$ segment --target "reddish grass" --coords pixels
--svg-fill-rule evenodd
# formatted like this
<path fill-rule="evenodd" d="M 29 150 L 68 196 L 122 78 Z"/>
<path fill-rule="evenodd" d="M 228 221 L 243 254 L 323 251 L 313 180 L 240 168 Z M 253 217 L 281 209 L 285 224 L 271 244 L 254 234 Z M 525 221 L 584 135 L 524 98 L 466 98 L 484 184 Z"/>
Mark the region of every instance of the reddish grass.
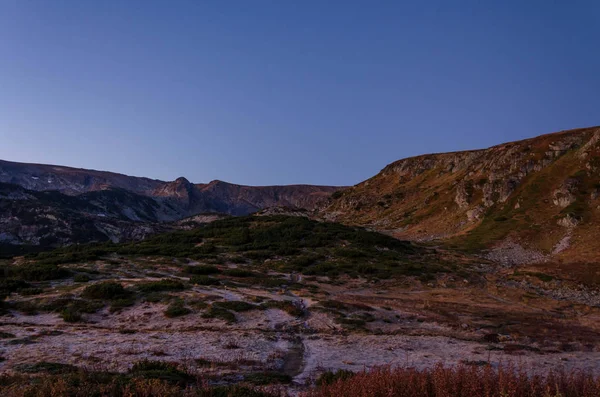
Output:
<path fill-rule="evenodd" d="M 529 377 L 526 372 L 511 366 L 502 367 L 496 370 L 489 366 L 481 367 L 464 366 L 448 367 L 438 365 L 432 369 L 419 370 L 408 368 L 393 368 L 385 367 L 366 372 L 361 372 L 347 380 L 339 380 L 329 385 L 314 389 L 301 395 L 305 397 L 596 397 L 600 396 L 600 377 L 584 372 L 551 372 L 544 376 L 534 375 Z"/>

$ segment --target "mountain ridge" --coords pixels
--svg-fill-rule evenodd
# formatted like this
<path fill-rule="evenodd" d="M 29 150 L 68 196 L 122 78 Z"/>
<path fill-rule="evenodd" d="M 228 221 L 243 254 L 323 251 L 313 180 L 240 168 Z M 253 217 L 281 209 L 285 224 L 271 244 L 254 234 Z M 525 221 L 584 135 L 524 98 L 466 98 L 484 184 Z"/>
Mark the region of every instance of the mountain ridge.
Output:
<path fill-rule="evenodd" d="M 595 259 L 595 255 L 588 252 L 598 245 L 592 236 L 600 230 L 596 230 L 595 221 L 600 221 L 600 203 L 595 202 L 600 194 L 600 127 L 588 127 L 548 134 L 523 140 L 504 143 L 484 149 L 421 155 L 395 161 L 387 165 L 376 175 L 352 187 L 334 194 L 331 202 L 319 212 L 325 219 L 372 228 L 403 239 L 422 241 L 434 240 L 452 244 L 463 249 L 476 250 L 499 249 L 516 241 L 522 248 L 537 253 L 540 258 L 589 261 Z"/>
<path fill-rule="evenodd" d="M 217 180 L 201 184 L 193 184 L 183 176 L 169 182 L 141 177 L 134 177 L 117 173 L 50 165 L 19 163 L 0 160 L 0 182 L 5 193 L 0 195 L 0 243 L 27 244 L 48 244 L 61 245 L 77 242 L 101 241 L 107 239 L 114 241 L 143 238 L 149 234 L 170 229 L 159 223 L 174 222 L 203 213 L 218 213 L 230 215 L 245 215 L 273 206 L 292 207 L 312 211 L 341 187 L 302 185 L 254 186 L 237 185 Z"/>

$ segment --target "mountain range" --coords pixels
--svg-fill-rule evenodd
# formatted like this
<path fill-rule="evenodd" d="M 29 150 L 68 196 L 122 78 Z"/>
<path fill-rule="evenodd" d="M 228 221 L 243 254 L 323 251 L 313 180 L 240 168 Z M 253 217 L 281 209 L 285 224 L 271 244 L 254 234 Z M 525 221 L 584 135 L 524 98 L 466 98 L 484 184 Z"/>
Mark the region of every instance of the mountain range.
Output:
<path fill-rule="evenodd" d="M 193 184 L 183 177 L 170 182 L 106 172 L 48 165 L 26 164 L 0 161 L 0 242 L 8 244 L 59 245 L 88 241 L 142 239 L 151 234 L 179 227 L 186 217 L 193 222 L 204 222 L 207 218 L 194 216 L 207 213 L 238 216 L 276 207 L 290 207 L 314 218 L 370 228 L 406 240 L 434 242 L 443 246 L 473 252 L 485 252 L 488 257 L 508 264 L 538 261 L 576 262 L 587 263 L 595 259 L 600 245 L 595 237 L 600 231 L 600 127 L 591 127 L 548 134 L 520 141 L 501 144 L 487 149 L 424 155 L 400 160 L 386 166 L 377 175 L 352 187 L 298 185 L 253 187 L 215 181 L 205 184 Z"/>
<path fill-rule="evenodd" d="M 74 242 L 102 241 L 108 239 L 115 241 L 144 238 L 150 234 L 167 230 L 175 226 L 173 222 L 199 214 L 210 213 L 239 216 L 248 214 L 270 207 L 289 207 L 313 210 L 340 187 L 300 185 L 254 187 L 232 184 L 216 180 L 206 184 L 194 184 L 182 177 L 170 182 L 124 175 L 115 173 L 51 165 L 29 164 L 0 161 L 0 244 L 62 245 Z"/>

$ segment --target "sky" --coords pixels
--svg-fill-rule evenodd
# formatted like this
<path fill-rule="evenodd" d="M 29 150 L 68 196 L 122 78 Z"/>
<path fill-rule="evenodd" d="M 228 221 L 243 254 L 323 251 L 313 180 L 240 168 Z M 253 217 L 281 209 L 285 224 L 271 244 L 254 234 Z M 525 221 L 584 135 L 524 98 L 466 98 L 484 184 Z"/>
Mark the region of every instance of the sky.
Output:
<path fill-rule="evenodd" d="M 248 185 L 297 184 L 352 185 L 370 177 L 394 160 L 426 153 L 474 149 L 566 129 L 600 125 L 600 1 L 487 1 L 218 0 L 214 1 L 92 0 L 0 0 L 0 159 L 82 167 L 169 180 L 182 176 L 197 183 L 219 180 Z"/>

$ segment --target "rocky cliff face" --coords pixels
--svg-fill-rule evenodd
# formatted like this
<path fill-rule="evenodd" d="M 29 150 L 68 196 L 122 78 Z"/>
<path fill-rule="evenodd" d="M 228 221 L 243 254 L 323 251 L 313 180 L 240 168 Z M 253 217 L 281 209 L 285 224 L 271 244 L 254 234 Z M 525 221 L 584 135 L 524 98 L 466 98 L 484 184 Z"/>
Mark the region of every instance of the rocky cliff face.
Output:
<path fill-rule="evenodd" d="M 386 166 L 377 176 L 337 194 L 322 213 L 326 218 L 347 223 L 364 225 L 388 232 L 398 237 L 419 240 L 442 240 L 472 249 L 488 248 L 516 241 L 545 255 L 560 254 L 573 260 L 575 252 L 582 261 L 593 257 L 584 253 L 595 246 L 596 220 L 600 221 L 600 173 L 600 128 L 594 127 L 550 134 L 531 139 L 499 145 L 488 149 L 463 152 L 425 155 L 398 161 Z M 570 242 L 565 249 L 564 238 L 569 238 Z"/>
<path fill-rule="evenodd" d="M 118 242 L 128 240 L 139 240 L 155 233 L 171 230 L 172 226 L 151 221 L 156 217 L 155 212 L 158 207 L 152 199 L 122 190 L 114 189 L 98 192 L 91 192 L 76 196 L 68 196 L 55 191 L 39 192 L 28 190 L 16 185 L 0 183 L 0 248 L 6 244 L 21 245 L 58 246 L 73 243 L 81 243 L 95 241 L 109 241 Z"/>

